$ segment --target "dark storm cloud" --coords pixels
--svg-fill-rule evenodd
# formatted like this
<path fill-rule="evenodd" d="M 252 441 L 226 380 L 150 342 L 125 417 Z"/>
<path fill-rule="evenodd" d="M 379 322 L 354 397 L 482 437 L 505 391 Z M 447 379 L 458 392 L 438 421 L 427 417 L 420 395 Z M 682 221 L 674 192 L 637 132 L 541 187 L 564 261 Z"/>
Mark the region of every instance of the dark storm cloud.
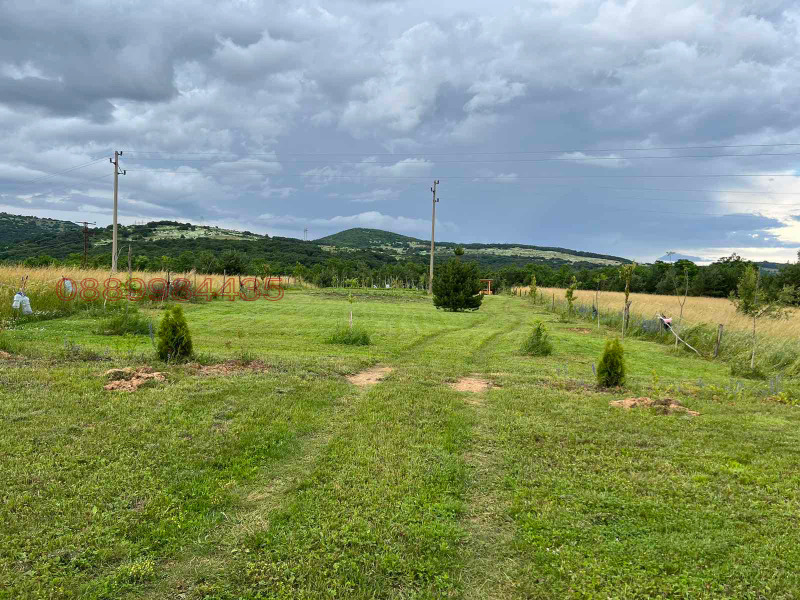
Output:
<path fill-rule="evenodd" d="M 108 214 L 107 162 L 35 183 L 37 177 L 123 149 L 122 219 L 179 218 L 222 222 L 300 235 L 304 224 L 327 231 L 356 224 L 394 227 L 423 236 L 430 214 L 429 179 L 441 177 L 443 234 L 462 241 L 513 241 L 571 247 L 653 259 L 669 251 L 732 248 L 781 250 L 800 241 L 789 195 L 800 191 L 794 177 L 797 147 L 764 147 L 761 151 L 782 156 L 696 158 L 708 154 L 757 154 L 759 149 L 623 152 L 604 149 L 699 145 L 775 144 L 800 142 L 800 34 L 800 11 L 794 2 L 587 1 L 583 2 L 370 2 L 339 0 L 318 4 L 303 2 L 229 2 L 7 2 L 0 4 L 0 187 L 3 205 L 54 213 L 96 211 L 100 220 Z M 520 155 L 514 152 L 557 148 L 563 153 Z M 776 177 L 708 177 L 765 172 Z M 680 156 L 692 158 L 638 160 L 637 156 Z M 651 188 L 627 193 L 607 188 Z M 352 210 L 367 202 L 371 211 Z M 548 156 L 562 161 L 533 162 Z"/>

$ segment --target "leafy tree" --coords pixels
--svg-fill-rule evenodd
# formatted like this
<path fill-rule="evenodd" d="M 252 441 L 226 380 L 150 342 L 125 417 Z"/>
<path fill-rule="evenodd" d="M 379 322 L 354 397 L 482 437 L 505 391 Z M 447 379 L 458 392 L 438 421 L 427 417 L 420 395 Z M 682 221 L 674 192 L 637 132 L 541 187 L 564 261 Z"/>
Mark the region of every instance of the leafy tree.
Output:
<path fill-rule="evenodd" d="M 433 281 L 434 307 L 450 311 L 478 310 L 484 297 L 479 293 L 482 288 L 476 263 L 465 263 L 455 258 L 440 266 Z"/>
<path fill-rule="evenodd" d="M 619 340 L 615 339 L 606 341 L 604 352 L 599 363 L 596 374 L 599 385 L 603 387 L 614 387 L 624 385 L 626 373 L 623 348 Z"/>
<path fill-rule="evenodd" d="M 192 341 L 187 322 L 180 305 L 176 305 L 171 308 L 167 309 L 159 325 L 157 336 L 157 349 L 158 357 L 164 361 L 173 361 L 185 359 L 192 355 Z"/>
<path fill-rule="evenodd" d="M 574 293 L 577 288 L 578 284 L 577 280 L 575 276 L 573 276 L 570 284 L 565 291 L 565 297 L 567 301 L 568 305 L 568 315 L 572 317 L 574 310 L 574 299 L 575 301 Z"/>
<path fill-rule="evenodd" d="M 529 293 L 532 304 L 536 304 L 538 301 L 538 292 L 536 275 L 532 273 L 530 282 Z"/>
<path fill-rule="evenodd" d="M 750 263 L 745 269 L 738 282 L 736 293 L 732 292 L 729 298 L 738 312 L 752 318 L 752 349 L 750 365 L 750 370 L 754 369 L 757 340 L 756 333 L 756 324 L 758 319 L 763 318 L 783 319 L 789 317 L 785 307 L 795 299 L 796 293 L 795 287 L 787 286 L 774 298 L 770 298 L 761 285 L 761 277 L 759 269 Z"/>
<path fill-rule="evenodd" d="M 220 256 L 220 266 L 228 275 L 239 275 L 245 273 L 246 269 L 246 262 L 244 256 L 239 252 L 235 250 L 227 250 Z"/>
<path fill-rule="evenodd" d="M 625 303 L 623 311 L 622 338 L 624 341 L 625 332 L 629 321 L 630 307 L 631 303 L 629 299 L 632 278 L 638 263 L 633 262 L 633 263 L 622 265 L 619 269 L 619 276 L 621 281 L 624 282 L 625 288 L 624 286 Z"/>

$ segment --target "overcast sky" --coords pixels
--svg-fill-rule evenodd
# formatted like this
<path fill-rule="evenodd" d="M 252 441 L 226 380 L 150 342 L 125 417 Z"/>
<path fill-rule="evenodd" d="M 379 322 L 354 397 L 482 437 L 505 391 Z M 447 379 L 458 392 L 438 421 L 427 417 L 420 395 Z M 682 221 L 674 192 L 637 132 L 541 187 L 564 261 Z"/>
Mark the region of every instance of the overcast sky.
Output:
<path fill-rule="evenodd" d="M 582 2 L 369 1 L 309 2 L 61 1 L 0 1 L 0 211 L 110 224 L 112 203 L 111 151 L 121 149 L 120 221 L 185 220 L 272 234 L 316 238 L 353 226 L 374 227 L 429 239 L 432 179 L 441 180 L 436 237 L 449 242 L 512 242 L 558 246 L 652 260 L 670 250 L 711 260 L 735 251 L 751 259 L 793 260 L 800 240 L 800 30 L 800 3 L 765 0 Z"/>

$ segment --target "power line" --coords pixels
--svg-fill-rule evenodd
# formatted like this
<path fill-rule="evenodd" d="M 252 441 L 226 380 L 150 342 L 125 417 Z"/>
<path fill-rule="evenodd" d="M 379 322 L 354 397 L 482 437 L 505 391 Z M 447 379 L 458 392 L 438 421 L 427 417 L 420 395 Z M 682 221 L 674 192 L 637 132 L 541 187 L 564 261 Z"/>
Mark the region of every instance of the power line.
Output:
<path fill-rule="evenodd" d="M 103 157 L 98 159 L 85 163 L 68 168 L 61 171 L 56 172 L 45 175 L 26 182 L 20 182 L 23 184 L 28 184 L 40 182 L 50 178 L 86 167 L 97 163 L 106 159 Z"/>
<path fill-rule="evenodd" d="M 439 179 L 446 179 L 483 180 L 501 182 L 521 180 L 588 178 L 600 179 L 655 178 L 700 178 L 757 177 L 781 178 L 788 177 L 800 177 L 796 174 L 750 173 L 742 174 L 718 174 L 696 175 L 669 174 L 665 175 L 586 175 L 580 174 L 574 175 L 500 176 L 476 176 L 438 175 Z M 275 174 L 267 174 L 277 178 L 296 177 L 313 177 L 323 179 L 378 179 L 401 180 L 423 180 L 428 179 L 430 175 L 408 176 L 388 176 L 357 174 L 347 175 L 331 175 L 319 173 L 277 173 Z M 230 175 L 230 171 L 182 171 L 175 169 L 146 169 L 132 168 L 127 171 L 132 172 L 150 172 L 196 174 L 223 174 Z"/>
<path fill-rule="evenodd" d="M 107 173 L 97 177 L 86 179 L 81 179 L 66 186 L 60 187 L 53 190 L 52 189 L 34 194 L 35 196 L 58 193 L 60 191 L 72 188 L 77 184 L 84 183 L 90 183 L 94 181 L 108 177 L 112 175 L 111 173 Z"/>
<path fill-rule="evenodd" d="M 414 153 L 418 156 L 437 156 L 506 155 L 539 154 L 577 152 L 604 152 L 680 150 L 715 149 L 744 148 L 800 147 L 800 143 L 776 143 L 772 144 L 743 144 L 721 145 L 681 146 L 636 148 L 609 148 L 599 149 L 593 148 L 569 149 L 532 150 L 526 151 L 480 152 Z M 378 156 L 398 156 L 404 153 L 379 153 L 371 152 L 345 153 L 341 152 L 315 153 L 281 152 L 281 154 L 295 156 L 357 156 L 361 155 Z M 144 154 L 168 153 L 194 155 L 234 155 L 236 152 L 197 152 L 193 151 L 181 152 L 129 150 L 124 151 L 129 153 Z M 249 156 L 274 156 L 276 152 L 254 153 L 240 153 Z"/>
<path fill-rule="evenodd" d="M 665 211 L 624 207 L 617 207 L 603 206 L 605 210 L 616 212 L 621 211 L 630 211 L 654 213 L 662 214 L 677 215 L 712 217 L 748 216 L 750 217 L 757 216 L 764 216 L 756 213 L 724 213 L 720 214 L 708 213 L 684 212 L 671 212 Z M 763 217 L 767 219 L 771 217 Z"/>
<path fill-rule="evenodd" d="M 568 157 L 556 157 L 529 159 L 500 159 L 462 160 L 438 160 L 436 164 L 456 164 L 521 163 L 558 162 L 599 161 L 657 160 L 733 158 L 795 156 L 799 157 L 800 153 L 755 153 L 749 154 L 684 155 L 670 156 L 612 156 L 608 157 L 592 156 Z M 354 161 L 336 161 L 310 160 L 306 161 L 275 159 L 270 160 L 253 159 L 249 160 L 236 160 L 236 165 L 249 162 L 261 164 L 315 164 L 342 165 L 396 165 L 398 162 Z M 205 158 L 201 159 L 193 158 L 155 157 L 135 157 L 129 160 L 142 161 L 206 162 L 220 161 L 219 158 Z M 418 157 L 423 155 L 406 155 L 406 159 Z"/>

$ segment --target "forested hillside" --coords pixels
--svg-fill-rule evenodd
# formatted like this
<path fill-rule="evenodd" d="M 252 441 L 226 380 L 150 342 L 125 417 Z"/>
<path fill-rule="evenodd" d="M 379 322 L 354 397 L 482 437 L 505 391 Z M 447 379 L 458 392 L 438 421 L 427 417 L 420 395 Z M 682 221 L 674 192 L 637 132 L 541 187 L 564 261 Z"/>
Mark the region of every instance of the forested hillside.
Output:
<path fill-rule="evenodd" d="M 26 240 L 47 236 L 53 236 L 68 231 L 74 232 L 83 229 L 80 225 L 71 222 L 30 216 L 16 215 L 0 212 L 0 247 Z"/>

